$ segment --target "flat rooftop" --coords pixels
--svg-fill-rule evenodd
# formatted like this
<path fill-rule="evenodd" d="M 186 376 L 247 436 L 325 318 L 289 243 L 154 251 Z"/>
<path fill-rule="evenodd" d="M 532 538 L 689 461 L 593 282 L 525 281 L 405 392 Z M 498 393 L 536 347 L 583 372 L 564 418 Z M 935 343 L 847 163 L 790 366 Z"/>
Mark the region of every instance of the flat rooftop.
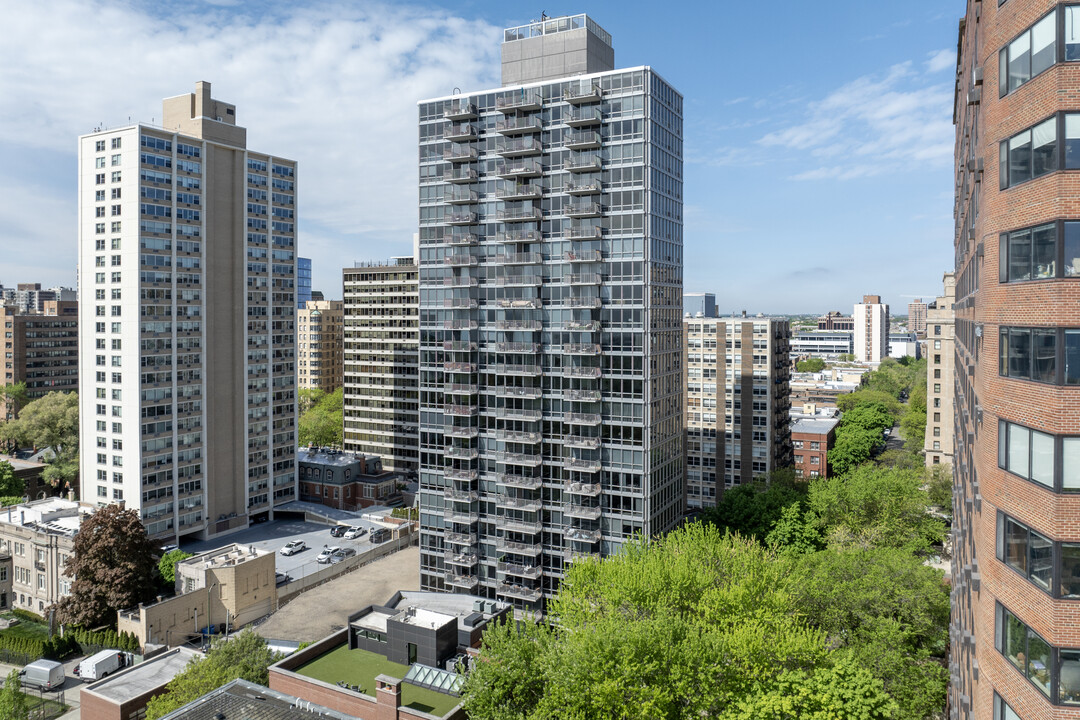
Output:
<path fill-rule="evenodd" d="M 125 702 L 161 687 L 168 683 L 196 657 L 201 657 L 202 653 L 188 648 L 180 647 L 138 664 L 86 686 L 81 692 L 89 692 L 118 704 Z"/>
<path fill-rule="evenodd" d="M 244 680 L 238 679 L 219 688 L 164 716 L 163 720 L 215 720 L 219 718 L 253 720 L 356 720 L 350 716 L 307 701 Z"/>
<path fill-rule="evenodd" d="M 792 434 L 796 433 L 809 434 L 826 435 L 838 425 L 840 421 L 839 419 L 813 419 L 805 418 L 800 419 L 791 426 L 790 431 Z"/>

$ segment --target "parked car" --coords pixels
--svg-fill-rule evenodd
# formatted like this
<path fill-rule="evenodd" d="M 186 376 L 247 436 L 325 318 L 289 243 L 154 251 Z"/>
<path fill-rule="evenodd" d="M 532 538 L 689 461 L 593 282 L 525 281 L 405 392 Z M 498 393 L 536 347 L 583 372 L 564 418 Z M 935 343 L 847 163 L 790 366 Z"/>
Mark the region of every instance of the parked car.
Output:
<path fill-rule="evenodd" d="M 344 539 L 356 539 L 362 537 L 367 531 L 366 529 L 360 526 L 351 526 L 344 534 Z"/>
<path fill-rule="evenodd" d="M 20 673 L 21 685 L 37 688 L 48 691 L 60 688 L 65 682 L 65 674 L 63 665 L 59 662 L 41 659 L 27 665 Z"/>
<path fill-rule="evenodd" d="M 275 575 L 276 582 L 276 586 L 280 586 L 292 581 L 292 577 L 287 574 L 282 572 L 276 572 Z"/>
<path fill-rule="evenodd" d="M 330 533 L 331 537 L 338 538 L 342 537 L 348 529 L 348 527 L 341 525 L 336 525 L 330 528 Z"/>
<path fill-rule="evenodd" d="M 331 562 L 331 555 L 340 549 L 338 546 L 324 546 L 323 550 L 319 554 L 316 559 L 317 563 L 325 564 Z"/>
<path fill-rule="evenodd" d="M 343 561 L 347 558 L 356 555 L 356 550 L 353 548 L 346 547 L 337 549 L 330 555 L 330 562 L 335 564 Z"/>
<path fill-rule="evenodd" d="M 303 540 L 295 540 L 287 543 L 281 548 L 280 553 L 285 556 L 290 556 L 309 548 Z"/>
<path fill-rule="evenodd" d="M 389 539 L 390 534 L 388 530 L 384 528 L 380 528 L 373 531 L 370 536 L 370 542 L 375 543 L 380 543 Z"/>

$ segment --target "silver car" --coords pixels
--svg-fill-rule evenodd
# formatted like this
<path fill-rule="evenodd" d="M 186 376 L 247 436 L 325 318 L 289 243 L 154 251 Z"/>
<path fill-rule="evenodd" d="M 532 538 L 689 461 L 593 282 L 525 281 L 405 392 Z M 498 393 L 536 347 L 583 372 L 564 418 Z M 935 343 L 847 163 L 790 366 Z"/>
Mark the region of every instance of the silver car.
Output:
<path fill-rule="evenodd" d="M 340 550 L 340 548 L 336 546 L 324 546 L 323 550 L 319 554 L 316 559 L 316 563 L 326 564 L 331 562 L 332 555 Z"/>
<path fill-rule="evenodd" d="M 295 540 L 287 543 L 281 548 L 280 553 L 285 556 L 290 556 L 307 549 L 308 547 L 304 541 L 300 540 Z"/>

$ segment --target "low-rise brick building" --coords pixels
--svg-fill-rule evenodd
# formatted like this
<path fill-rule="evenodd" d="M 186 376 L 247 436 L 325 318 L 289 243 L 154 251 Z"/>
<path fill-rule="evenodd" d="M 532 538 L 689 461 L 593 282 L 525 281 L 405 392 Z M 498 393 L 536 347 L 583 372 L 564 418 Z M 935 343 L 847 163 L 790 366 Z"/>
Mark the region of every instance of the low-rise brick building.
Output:
<path fill-rule="evenodd" d="M 297 454 L 301 500 L 320 503 L 338 509 L 352 511 L 377 505 L 388 506 L 402 506 L 402 500 L 398 486 L 404 479 L 400 473 L 384 469 L 380 457 L 370 455 L 356 455 L 335 449 L 313 447 L 306 449 L 299 449 Z"/>
<path fill-rule="evenodd" d="M 828 477 L 828 452 L 835 443 L 835 430 L 839 423 L 839 419 L 801 419 L 792 424 L 791 431 L 796 476 L 805 478 Z"/>

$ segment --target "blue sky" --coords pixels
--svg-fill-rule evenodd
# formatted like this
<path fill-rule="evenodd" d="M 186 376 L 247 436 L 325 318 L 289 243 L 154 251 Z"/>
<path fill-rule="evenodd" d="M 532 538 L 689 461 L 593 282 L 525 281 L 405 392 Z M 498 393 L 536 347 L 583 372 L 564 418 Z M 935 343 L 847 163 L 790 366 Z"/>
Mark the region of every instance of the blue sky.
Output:
<path fill-rule="evenodd" d="M 416 226 L 416 100 L 498 85 L 500 28 L 525 23 L 545 11 L 550 17 L 585 11 L 613 35 L 617 66 L 650 65 L 685 95 L 685 290 L 715 292 L 723 311 L 814 313 L 836 308 L 848 312 L 863 294 L 882 294 L 898 314 L 906 311 L 909 295 L 935 296 L 952 261 L 952 100 L 957 26 L 963 3 L 920 0 L 897 3 L 833 0 L 827 3 L 609 2 L 531 6 L 501 2 L 213 2 L 55 0 L 10 6 L 0 35 L 0 236 L 0 283 L 33 282 L 74 285 L 76 256 L 76 136 L 102 124 L 112 127 L 160 118 L 161 98 L 192 91 L 196 80 L 211 80 L 215 97 L 238 105 L 238 122 L 249 129 L 249 147 L 300 161 L 300 254 L 313 257 L 315 288 L 340 298 L 341 268 L 356 261 L 409 253 Z"/>

